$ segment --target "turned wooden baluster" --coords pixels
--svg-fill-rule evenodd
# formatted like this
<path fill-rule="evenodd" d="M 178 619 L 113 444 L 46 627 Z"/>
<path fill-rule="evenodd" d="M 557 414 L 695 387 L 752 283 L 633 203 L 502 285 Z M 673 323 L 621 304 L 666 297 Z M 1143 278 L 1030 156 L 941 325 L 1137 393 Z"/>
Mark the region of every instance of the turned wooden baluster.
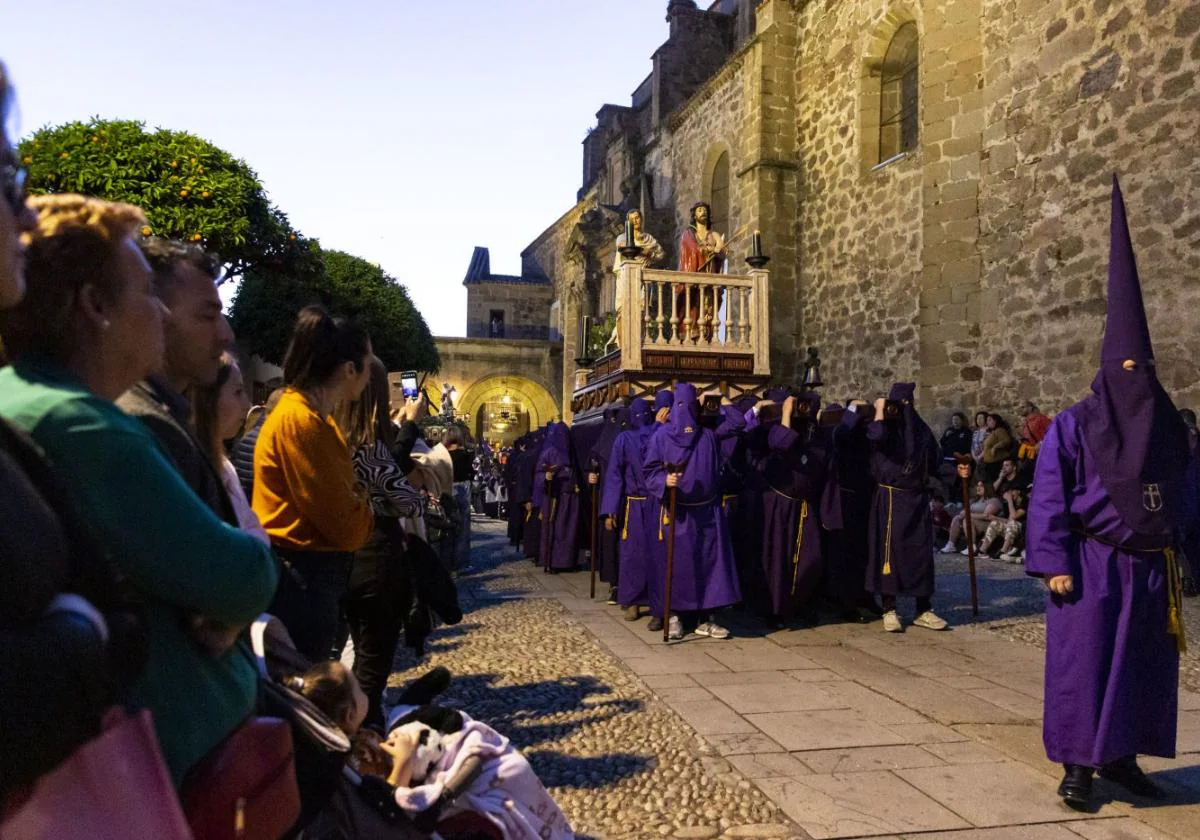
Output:
<path fill-rule="evenodd" d="M 671 303 L 671 316 L 670 320 L 672 333 L 670 341 L 671 344 L 679 345 L 683 344 L 680 332 L 680 318 L 677 311 L 678 307 L 678 292 L 672 285 L 669 296 Z"/>
<path fill-rule="evenodd" d="M 652 294 L 652 289 L 643 282 L 640 297 L 642 316 L 642 344 L 651 343 L 652 331 L 651 323 L 652 319 L 649 311 Z"/>
<path fill-rule="evenodd" d="M 656 319 L 657 335 L 655 339 L 655 345 L 661 345 L 666 344 L 665 331 L 665 320 L 663 302 L 663 288 L 665 284 L 661 281 L 655 283 L 657 291 L 657 315 Z"/>
<path fill-rule="evenodd" d="M 743 347 L 750 347 L 750 324 L 746 322 L 746 297 L 749 293 L 749 289 L 741 288 L 738 291 L 738 343 Z"/>

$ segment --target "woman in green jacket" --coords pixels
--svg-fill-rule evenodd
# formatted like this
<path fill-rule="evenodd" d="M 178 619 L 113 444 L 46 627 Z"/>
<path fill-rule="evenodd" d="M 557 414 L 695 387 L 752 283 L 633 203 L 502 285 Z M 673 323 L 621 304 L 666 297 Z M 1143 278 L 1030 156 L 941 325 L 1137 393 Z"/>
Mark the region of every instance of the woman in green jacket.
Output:
<path fill-rule="evenodd" d="M 0 334 L 12 365 L 0 372 L 0 415 L 37 441 L 95 535 L 143 598 L 151 637 L 149 662 L 134 687 L 134 700 L 151 710 L 162 749 L 176 784 L 251 713 L 256 701 L 256 672 L 245 651 L 238 647 L 216 656 L 205 652 L 190 636 L 188 616 L 199 615 L 232 626 L 245 626 L 268 606 L 278 578 L 271 551 L 254 537 L 222 522 L 186 485 L 143 424 L 119 411 L 112 400 L 160 366 L 163 349 L 163 308 L 151 289 L 151 272 L 133 239 L 146 221 L 137 208 L 73 195 L 52 195 L 29 200 L 38 217 L 37 227 L 26 235 L 26 296 L 20 304 L 0 313 Z"/>

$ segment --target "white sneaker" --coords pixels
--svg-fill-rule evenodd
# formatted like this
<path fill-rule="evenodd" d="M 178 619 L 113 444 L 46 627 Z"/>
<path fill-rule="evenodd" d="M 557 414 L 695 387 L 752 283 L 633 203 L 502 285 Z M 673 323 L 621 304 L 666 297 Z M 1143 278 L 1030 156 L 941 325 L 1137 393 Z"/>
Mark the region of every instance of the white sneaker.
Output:
<path fill-rule="evenodd" d="M 681 640 L 683 636 L 682 624 L 678 616 L 672 615 L 669 620 L 668 631 L 668 640 L 674 641 Z"/>
<path fill-rule="evenodd" d="M 931 610 L 927 610 L 916 617 L 913 623 L 916 626 L 935 631 L 942 631 L 947 630 L 949 626 L 947 622 L 938 616 Z"/>
<path fill-rule="evenodd" d="M 694 631 L 696 635 L 721 640 L 728 639 L 731 635 L 729 631 L 714 622 L 710 621 L 699 624 Z"/>
<path fill-rule="evenodd" d="M 895 633 L 903 632 L 903 626 L 899 617 L 895 610 L 887 611 L 883 616 L 883 627 L 886 632 Z"/>
<path fill-rule="evenodd" d="M 954 543 L 948 542 L 941 548 L 939 553 L 944 554 L 950 554 L 954 553 L 956 549 Z"/>
<path fill-rule="evenodd" d="M 1021 549 L 1015 547 L 1004 553 L 1003 556 L 1010 558 L 1018 557 L 1021 553 Z"/>
<path fill-rule="evenodd" d="M 962 556 L 969 556 L 971 552 L 969 547 L 965 548 L 959 552 Z"/>

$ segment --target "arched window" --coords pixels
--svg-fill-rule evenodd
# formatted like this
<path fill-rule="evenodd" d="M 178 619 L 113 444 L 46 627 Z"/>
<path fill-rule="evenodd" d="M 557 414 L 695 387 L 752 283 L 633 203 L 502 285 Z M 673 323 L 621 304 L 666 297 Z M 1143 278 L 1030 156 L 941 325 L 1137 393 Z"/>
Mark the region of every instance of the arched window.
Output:
<path fill-rule="evenodd" d="M 879 162 L 887 161 L 902 153 L 914 150 L 917 146 L 919 130 L 918 114 L 919 96 L 919 39 L 916 23 L 903 24 L 896 32 L 887 50 L 881 70 L 879 147 Z"/>
<path fill-rule="evenodd" d="M 711 221 L 712 229 L 725 235 L 731 235 L 728 228 L 730 213 L 730 162 L 728 152 L 722 152 L 714 167 L 710 187 Z"/>

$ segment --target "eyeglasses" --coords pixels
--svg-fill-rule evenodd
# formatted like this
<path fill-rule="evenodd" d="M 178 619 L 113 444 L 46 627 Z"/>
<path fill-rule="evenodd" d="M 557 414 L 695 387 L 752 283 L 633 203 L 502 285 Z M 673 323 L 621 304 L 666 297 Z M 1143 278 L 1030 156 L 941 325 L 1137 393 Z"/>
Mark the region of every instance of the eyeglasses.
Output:
<path fill-rule="evenodd" d="M 0 198 L 7 202 L 15 215 L 19 215 L 24 212 L 27 196 L 27 169 L 9 164 L 0 166 Z"/>

